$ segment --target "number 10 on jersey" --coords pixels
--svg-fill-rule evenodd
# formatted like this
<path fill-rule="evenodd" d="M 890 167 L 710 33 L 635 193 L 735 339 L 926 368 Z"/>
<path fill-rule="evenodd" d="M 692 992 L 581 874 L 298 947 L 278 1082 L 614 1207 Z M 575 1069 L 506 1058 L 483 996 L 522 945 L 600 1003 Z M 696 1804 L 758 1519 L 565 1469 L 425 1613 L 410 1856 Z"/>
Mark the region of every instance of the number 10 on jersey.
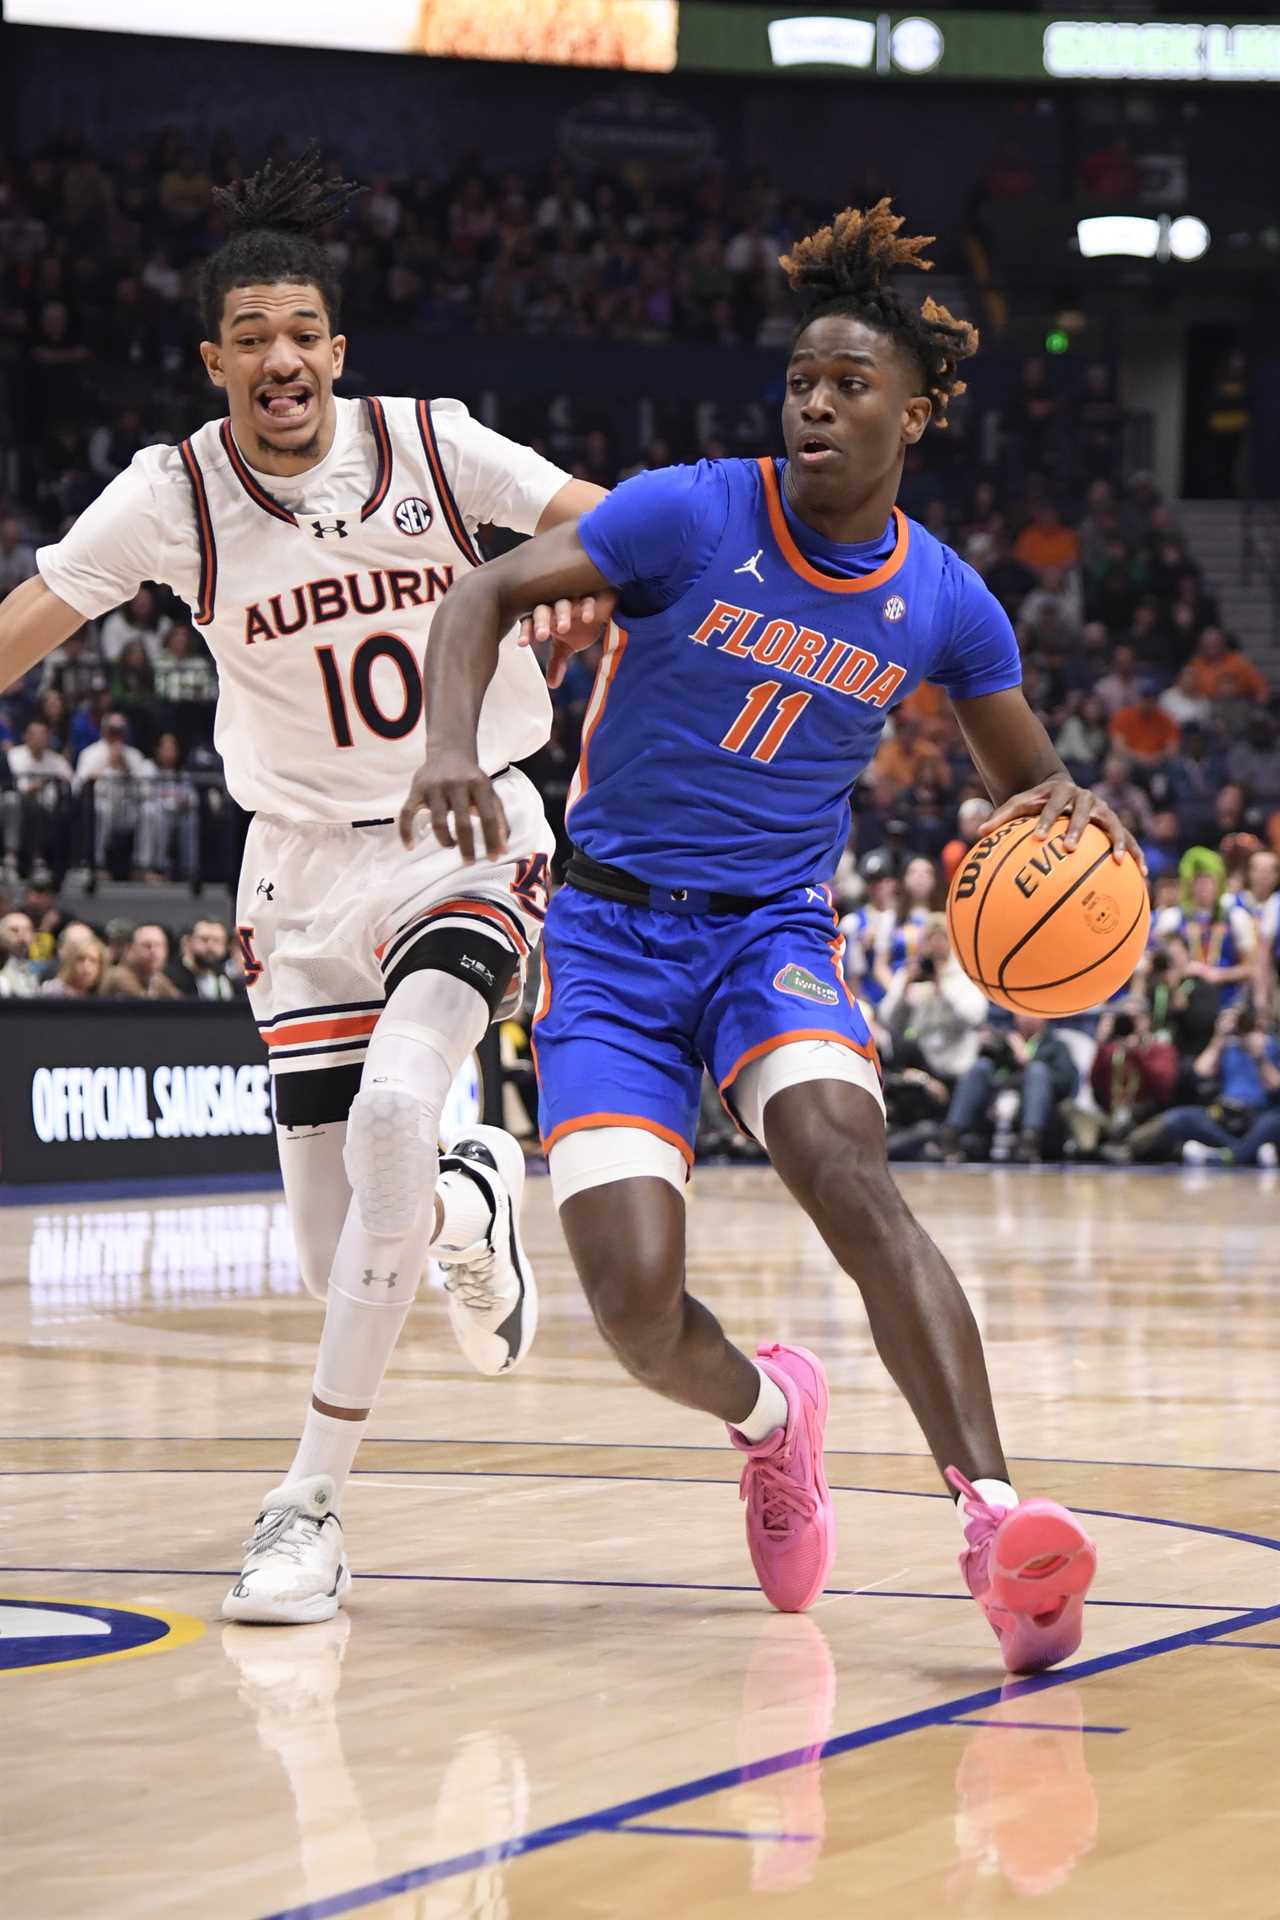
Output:
<path fill-rule="evenodd" d="M 350 702 L 334 646 L 324 644 L 315 648 L 334 744 L 344 749 L 355 745 L 350 710 L 352 704 L 364 725 L 378 738 L 399 741 L 417 728 L 423 717 L 424 695 L 421 667 L 410 646 L 397 634 L 382 632 L 367 636 L 355 649 L 349 665 Z M 398 713 L 385 711 L 373 688 L 373 671 L 380 660 L 389 660 L 399 673 L 403 694 Z"/>

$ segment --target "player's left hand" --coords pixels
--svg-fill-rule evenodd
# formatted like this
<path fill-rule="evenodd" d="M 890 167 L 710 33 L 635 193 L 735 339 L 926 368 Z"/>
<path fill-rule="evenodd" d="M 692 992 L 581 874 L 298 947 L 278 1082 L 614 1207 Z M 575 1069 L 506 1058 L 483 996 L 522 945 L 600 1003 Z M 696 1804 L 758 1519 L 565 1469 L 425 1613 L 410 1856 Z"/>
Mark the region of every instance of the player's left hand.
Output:
<path fill-rule="evenodd" d="M 1065 814 L 1070 816 L 1063 842 L 1070 851 L 1075 849 L 1086 825 L 1091 822 L 1099 827 L 1112 842 L 1113 856 L 1118 863 L 1130 853 L 1145 878 L 1147 871 L 1146 862 L 1138 842 L 1122 824 L 1112 808 L 1089 789 L 1078 785 L 1064 772 L 1011 797 L 991 815 L 981 828 L 983 838 L 1015 819 L 1039 814 L 1035 833 L 1040 840 L 1048 839 L 1059 819 Z"/>
<path fill-rule="evenodd" d="M 570 659 L 574 653 L 587 650 L 600 638 L 616 607 L 618 596 L 608 590 L 574 601 L 563 597 L 553 604 L 541 603 L 520 621 L 519 644 L 526 647 L 536 643 L 552 642 L 546 670 L 547 684 L 554 689 L 562 683 Z"/>

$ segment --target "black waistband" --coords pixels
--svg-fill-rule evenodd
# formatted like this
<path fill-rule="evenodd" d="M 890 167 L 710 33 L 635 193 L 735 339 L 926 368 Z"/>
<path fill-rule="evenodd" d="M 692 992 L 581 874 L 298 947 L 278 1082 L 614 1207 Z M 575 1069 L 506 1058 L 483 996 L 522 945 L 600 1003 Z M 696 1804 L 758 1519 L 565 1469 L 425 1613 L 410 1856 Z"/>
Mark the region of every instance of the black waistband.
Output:
<path fill-rule="evenodd" d="M 395 824 L 396 816 L 388 816 L 368 819 L 354 820 L 348 823 L 353 829 L 372 828 Z M 488 777 L 495 782 L 512 771 L 512 767 L 509 763 Z"/>
<path fill-rule="evenodd" d="M 567 864 L 565 876 L 567 883 L 584 892 L 638 907 L 684 915 L 704 914 L 746 916 L 781 896 L 746 896 L 690 887 L 667 888 L 652 885 L 616 867 L 596 861 L 575 847 Z"/>

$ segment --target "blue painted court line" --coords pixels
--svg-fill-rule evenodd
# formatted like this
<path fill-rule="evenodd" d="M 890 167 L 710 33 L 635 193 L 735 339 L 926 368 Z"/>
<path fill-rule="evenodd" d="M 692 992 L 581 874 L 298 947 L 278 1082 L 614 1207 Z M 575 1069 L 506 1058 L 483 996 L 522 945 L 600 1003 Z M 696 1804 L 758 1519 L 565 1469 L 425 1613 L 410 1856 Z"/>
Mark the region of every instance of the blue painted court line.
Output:
<path fill-rule="evenodd" d="M 502 1847 L 479 1850 L 389 1876 L 326 1898 L 264 1915 L 260 1920 L 329 1920 L 394 1896 L 472 1872 L 499 1859 L 514 1859 L 694 1801 L 761 1778 L 813 1764 L 815 1750 L 809 1746 L 682 1783 L 517 1837 Z M 1039 1693 L 1186 1648 L 1208 1644 L 1222 1635 L 1280 1619 L 1280 1606 L 1272 1606 L 1141 1644 L 1115 1654 L 1103 1655 L 1012 1685 L 988 1688 L 962 1698 L 867 1726 L 827 1740 L 819 1751 L 822 1759 L 832 1759 L 985 1710 L 1010 1699 Z"/>
<path fill-rule="evenodd" d="M 279 1172 L 254 1174 L 212 1174 L 203 1176 L 155 1177 L 146 1179 L 0 1186 L 0 1207 L 54 1205 L 101 1200 L 120 1200 L 284 1191 Z"/>
<path fill-rule="evenodd" d="M 712 1453 L 723 1454 L 723 1448 L 713 1443 L 647 1443 L 587 1440 L 491 1439 L 428 1436 L 416 1437 L 376 1436 L 364 1442 L 366 1446 L 448 1446 L 576 1449 L 589 1448 L 621 1452 L 640 1451 Z M 168 1443 L 229 1445 L 265 1444 L 296 1445 L 296 1435 L 107 1434 L 24 1434 L 0 1434 L 0 1444 L 34 1444 L 48 1441 L 127 1444 Z M 1010 1461 L 1032 1464 L 1071 1465 L 1232 1474 L 1278 1475 L 1280 1467 L 1153 1461 L 1113 1460 L 1067 1456 L 1007 1456 Z M 931 1461 L 931 1455 L 918 1450 L 824 1448 L 826 1458 L 874 1458 Z"/>
<path fill-rule="evenodd" d="M 1226 1640 L 1220 1643 L 1228 1647 L 1263 1650 L 1280 1650 L 1280 1642 L 1267 1642 Z"/>
<path fill-rule="evenodd" d="M 691 1592 L 759 1595 L 758 1583 L 666 1582 L 577 1577 L 516 1575 L 494 1576 L 434 1573 L 372 1572 L 361 1570 L 356 1576 L 356 1583 L 377 1581 L 434 1584 L 463 1584 L 629 1590 L 659 1592 Z M 106 1577 L 187 1578 L 234 1579 L 239 1568 L 202 1569 L 181 1567 L 135 1567 L 31 1566 L 0 1563 L 0 1574 Z M 1211 1604 L 1158 1601 L 1089 1598 L 1089 1608 L 1194 1611 L 1226 1616 L 1253 1611 L 1253 1603 Z M 878 1586 L 855 1589 L 825 1588 L 821 1598 L 892 1598 L 969 1603 L 972 1597 L 966 1592 L 935 1592 L 895 1589 Z"/>
<path fill-rule="evenodd" d="M 740 1829 L 631 1823 L 621 1822 L 604 1830 L 623 1835 L 651 1835 L 669 1837 L 705 1838 L 726 1840 L 801 1843 L 812 1842 L 820 1837 L 814 1834 L 791 1832 L 763 1832 Z"/>
<path fill-rule="evenodd" d="M 1091 1724 L 1057 1723 L 1053 1722 L 978 1718 L 968 1716 L 952 1720 L 949 1724 L 965 1727 L 990 1727 L 1013 1730 L 1036 1730 L 1115 1735 L 1127 1732 L 1129 1728 L 1116 1726 Z"/>
<path fill-rule="evenodd" d="M 720 1489 L 734 1482 L 703 1476 L 687 1476 L 459 1468 L 441 1469 L 401 1469 L 396 1470 L 397 1478 L 492 1478 L 508 1480 L 560 1480 L 601 1484 L 683 1485 Z M 284 1469 L 193 1467 L 151 1468 L 111 1467 L 103 1468 L 53 1468 L 0 1470 L 0 1477 L 77 1477 L 138 1476 L 167 1477 L 214 1475 L 233 1477 L 264 1474 Z M 1269 1537 L 1207 1523 L 1171 1520 L 1163 1517 L 1078 1506 L 1072 1510 L 1081 1516 L 1176 1528 L 1280 1551 L 1280 1542 Z M 943 1490 L 934 1492 L 861 1486 L 829 1482 L 830 1491 L 891 1498 L 952 1502 L 952 1496 Z M 378 1477 L 388 1469 L 355 1469 L 351 1478 Z"/>

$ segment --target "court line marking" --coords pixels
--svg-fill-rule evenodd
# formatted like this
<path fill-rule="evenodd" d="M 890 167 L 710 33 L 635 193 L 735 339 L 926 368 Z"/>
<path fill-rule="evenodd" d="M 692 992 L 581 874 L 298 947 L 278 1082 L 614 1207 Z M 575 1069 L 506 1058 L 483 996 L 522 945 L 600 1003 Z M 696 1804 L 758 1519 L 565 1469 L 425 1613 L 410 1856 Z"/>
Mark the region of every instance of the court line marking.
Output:
<path fill-rule="evenodd" d="M 1253 1650 L 1280 1650 L 1280 1642 L 1267 1642 L 1235 1641 L 1229 1640 L 1221 1643 L 1229 1647 Z"/>
<path fill-rule="evenodd" d="M 486 1576 L 457 1574 L 360 1571 L 355 1583 L 379 1581 L 436 1584 L 480 1584 L 506 1586 L 537 1586 L 675 1592 L 738 1593 L 759 1596 L 760 1590 L 756 1583 L 665 1582 L 557 1576 Z M 48 1574 L 60 1576 L 236 1579 L 240 1568 L 204 1569 L 185 1567 L 95 1567 L 0 1564 L 0 1574 Z M 1089 1598 L 1090 1608 L 1145 1610 L 1201 1611 L 1224 1616 L 1254 1611 L 1253 1603 L 1219 1604 Z M 968 1593 L 889 1589 L 878 1582 L 854 1589 L 825 1588 L 820 1599 L 857 1598 L 899 1598 L 966 1603 L 972 1598 Z"/>
<path fill-rule="evenodd" d="M 976 1718 L 967 1716 L 955 1719 L 949 1724 L 965 1727 L 990 1727 L 1013 1730 L 1040 1730 L 1114 1735 L 1125 1734 L 1129 1728 L 1111 1725 L 1060 1723 L 1054 1722 Z"/>
<path fill-rule="evenodd" d="M 1224 1635 L 1280 1619 L 1280 1606 L 1269 1606 L 1217 1623 L 1193 1628 L 1022 1681 L 1008 1683 L 851 1731 L 823 1742 L 820 1748 L 805 1747 L 688 1781 L 531 1832 L 504 1843 L 401 1872 L 334 1895 L 270 1913 L 260 1920 L 329 1920 L 386 1899 L 493 1865 L 497 1860 L 518 1858 L 597 1832 L 615 1830 L 625 1823 L 770 1776 L 876 1745 L 907 1734 L 954 1722 L 958 1716 L 982 1711 L 1000 1702 L 1043 1692 L 1190 1647 L 1203 1646 Z M 1280 1550 L 1280 1541 L 1272 1541 L 1272 1550 Z"/>
<path fill-rule="evenodd" d="M 705 1452 L 720 1453 L 724 1450 L 710 1443 L 643 1443 L 603 1440 L 499 1439 L 377 1436 L 365 1440 L 365 1446 L 432 1446 L 585 1449 L 607 1449 L 611 1451 Z M 296 1445 L 297 1435 L 210 1435 L 30 1434 L 0 1435 L 0 1446 L 52 1442 L 144 1444 L 242 1445 L 261 1444 Z M 1280 1467 L 1103 1459 L 1070 1456 L 1029 1456 L 1009 1454 L 1008 1461 L 1030 1464 L 1077 1465 L 1211 1473 L 1280 1474 Z M 825 1448 L 826 1458 L 875 1458 L 932 1461 L 932 1455 L 918 1450 Z"/>
<path fill-rule="evenodd" d="M 801 1843 L 816 1841 L 822 1836 L 800 1832 L 763 1832 L 741 1829 L 630 1823 L 622 1822 L 607 1830 L 618 1834 L 721 1839 L 726 1840 Z"/>
<path fill-rule="evenodd" d="M 400 1469 L 401 1479 L 434 1478 L 452 1479 L 491 1478 L 515 1480 L 559 1480 L 605 1484 L 634 1484 L 658 1486 L 676 1484 L 709 1487 L 733 1486 L 734 1482 L 712 1476 L 691 1476 L 588 1473 L 546 1470 L 443 1468 L 439 1469 Z M 277 1472 L 285 1469 L 193 1467 L 151 1468 L 113 1467 L 101 1468 L 0 1469 L 0 1477 L 172 1477 L 214 1475 L 239 1477 Z M 1189 1522 L 1135 1513 L 1075 1506 L 1077 1515 L 1187 1530 L 1280 1551 L 1280 1543 L 1266 1536 L 1200 1522 Z M 829 1482 L 829 1490 L 871 1496 L 953 1503 L 949 1493 L 861 1486 Z M 377 1476 L 379 1470 L 354 1470 L 352 1480 Z"/>

